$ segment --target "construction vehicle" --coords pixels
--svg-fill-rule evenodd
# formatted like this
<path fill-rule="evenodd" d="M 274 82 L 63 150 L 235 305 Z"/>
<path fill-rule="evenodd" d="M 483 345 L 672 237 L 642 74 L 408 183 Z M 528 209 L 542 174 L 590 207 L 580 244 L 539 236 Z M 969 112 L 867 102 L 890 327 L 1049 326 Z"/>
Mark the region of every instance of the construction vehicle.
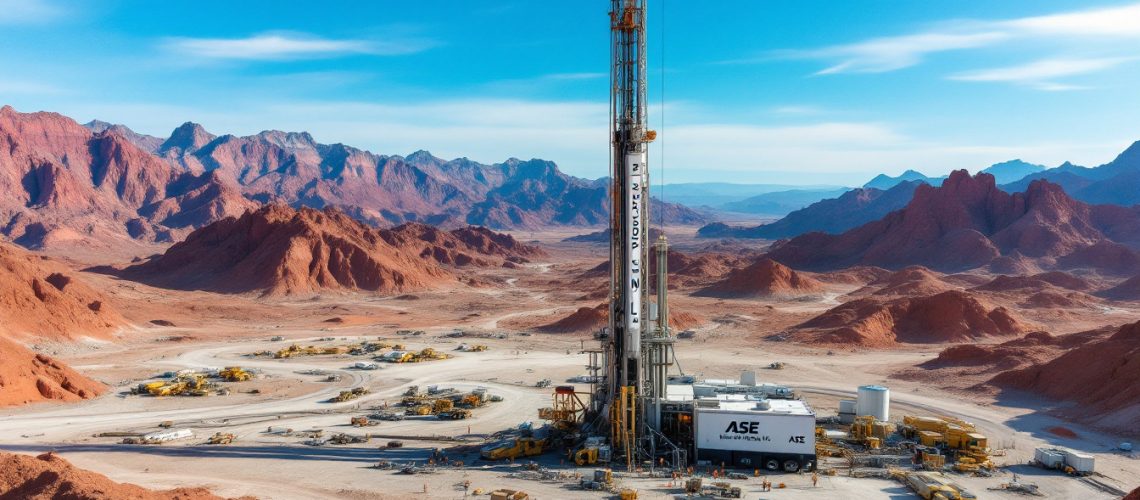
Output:
<path fill-rule="evenodd" d="M 699 490 L 699 494 L 704 497 L 738 498 L 742 498 L 742 488 L 734 486 L 726 482 L 715 482 L 714 484 L 701 486 Z"/>
<path fill-rule="evenodd" d="M 358 417 L 351 417 L 350 424 L 355 427 L 364 427 L 380 425 L 378 421 L 374 421 L 365 416 Z"/>
<path fill-rule="evenodd" d="M 406 415 L 417 416 L 424 416 L 432 414 L 432 406 L 428 405 L 420 405 L 411 407 L 406 410 Z"/>
<path fill-rule="evenodd" d="M 520 437 L 518 438 L 505 440 L 485 446 L 481 450 L 481 457 L 487 460 L 492 460 L 515 459 L 521 457 L 535 456 L 544 452 L 546 446 L 546 442 L 545 438 L 530 437 Z"/>
<path fill-rule="evenodd" d="M 342 347 L 317 347 L 312 345 L 303 347 L 297 344 L 293 344 L 288 347 L 280 350 L 274 354 L 274 358 L 279 359 L 285 359 L 297 356 L 328 355 L 343 354 L 348 352 L 348 348 Z"/>
<path fill-rule="evenodd" d="M 539 381 L 535 384 L 535 387 L 540 388 L 547 388 L 551 386 L 552 382 L 552 380 L 547 378 L 548 379 L 543 379 Z"/>
<path fill-rule="evenodd" d="M 226 367 L 222 370 L 218 372 L 218 376 L 224 380 L 230 382 L 238 382 L 251 380 L 253 375 L 239 366 L 232 366 L 230 367 Z"/>
<path fill-rule="evenodd" d="M 472 415 L 472 411 L 465 409 L 453 409 L 446 411 L 437 413 L 437 417 L 442 420 L 460 420 L 468 418 Z"/>
<path fill-rule="evenodd" d="M 342 433 L 338 433 L 329 438 L 328 443 L 339 445 L 362 443 L 366 443 L 370 441 L 371 437 L 370 435 L 358 436 L 354 436 Z"/>
<path fill-rule="evenodd" d="M 362 387 L 358 387 L 350 390 L 342 391 L 335 397 L 329 400 L 331 402 L 347 402 L 358 398 L 369 393 L 369 389 Z"/>
<path fill-rule="evenodd" d="M 907 472 L 902 474 L 901 480 L 914 491 L 917 495 L 926 500 L 965 500 L 978 498 L 962 487 L 947 480 L 939 474 L 927 472 Z"/>
<path fill-rule="evenodd" d="M 219 432 L 207 439 L 207 444 L 212 445 L 227 445 L 231 443 L 236 440 L 236 436 L 231 433 L 223 433 Z"/>
<path fill-rule="evenodd" d="M 638 500 L 638 490 L 629 488 L 624 488 L 619 491 L 618 496 L 619 500 Z"/>
<path fill-rule="evenodd" d="M 379 413 L 375 413 L 368 418 L 384 421 L 400 421 L 404 420 L 404 415 L 398 413 L 386 412 Z"/>
<path fill-rule="evenodd" d="M 612 450 L 603 437 L 597 436 L 590 436 L 577 450 L 571 450 L 568 455 L 569 459 L 579 466 L 594 465 L 600 462 L 609 462 L 612 455 Z"/>
<path fill-rule="evenodd" d="M 464 344 L 460 344 L 456 349 L 457 351 L 466 352 L 483 352 L 489 350 L 489 346 L 480 344 L 474 345 Z"/>
<path fill-rule="evenodd" d="M 956 461 L 954 468 L 960 472 L 975 472 L 982 469 L 991 469 L 995 466 L 991 460 L 987 437 L 978 432 L 974 424 L 951 417 L 930 417 L 904 416 L 902 425 L 899 430 L 905 437 L 917 440 L 921 446 L 941 448 L 953 454 Z"/>
<path fill-rule="evenodd" d="M 521 491 L 505 489 L 501 489 L 490 492 L 490 500 L 527 500 L 529 497 L 527 493 Z"/>
<path fill-rule="evenodd" d="M 432 404 L 432 408 L 431 412 L 434 414 L 438 414 L 451 411 L 453 409 L 454 405 L 453 401 L 449 399 L 436 399 Z"/>

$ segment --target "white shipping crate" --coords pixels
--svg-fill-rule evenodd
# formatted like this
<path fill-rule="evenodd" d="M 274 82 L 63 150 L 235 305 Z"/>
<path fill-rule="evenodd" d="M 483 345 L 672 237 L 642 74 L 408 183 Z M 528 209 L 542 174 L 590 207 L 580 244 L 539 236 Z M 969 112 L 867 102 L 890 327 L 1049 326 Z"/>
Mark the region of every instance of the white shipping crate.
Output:
<path fill-rule="evenodd" d="M 1095 462 L 1095 457 L 1091 455 L 1068 450 L 1065 451 L 1064 460 L 1065 465 L 1073 468 L 1078 473 L 1086 474 L 1094 472 Z"/>
<path fill-rule="evenodd" d="M 1059 450 L 1048 448 L 1036 448 L 1034 456 L 1035 460 L 1047 468 L 1058 469 L 1062 467 L 1065 461 L 1065 454 Z"/>

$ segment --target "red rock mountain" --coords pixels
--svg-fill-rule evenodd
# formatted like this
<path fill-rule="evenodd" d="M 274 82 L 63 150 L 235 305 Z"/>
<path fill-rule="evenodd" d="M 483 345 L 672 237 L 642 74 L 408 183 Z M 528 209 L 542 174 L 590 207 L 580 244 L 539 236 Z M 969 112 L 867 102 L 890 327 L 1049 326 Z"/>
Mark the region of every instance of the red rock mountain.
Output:
<path fill-rule="evenodd" d="M 122 317 L 107 303 L 106 298 L 86 285 L 63 266 L 10 245 L 0 243 L 0 361 L 0 406 L 16 405 L 45 400 L 60 400 L 69 401 L 97 396 L 104 390 L 103 385 L 86 378 L 61 363 L 46 356 L 32 353 L 19 342 L 70 341 L 85 337 L 108 338 L 123 322 Z"/>
<path fill-rule="evenodd" d="M 876 347 L 889 347 L 898 343 L 924 343 L 963 342 L 983 337 L 1015 335 L 1025 332 L 1029 329 L 1003 307 L 990 308 L 974 296 L 962 291 L 948 291 L 934 295 L 921 297 L 906 297 L 885 301 L 869 298 L 850 301 L 827 311 L 797 327 L 792 335 L 797 339 L 815 343 Z"/>
<path fill-rule="evenodd" d="M 193 122 L 182 125 L 165 140 L 138 134 L 126 127 L 95 121 L 84 126 L 56 113 L 20 113 L 5 105 L 0 111 L 0 188 L 10 194 L 0 202 L 0 235 L 29 248 L 52 248 L 76 245 L 121 251 L 125 242 L 174 242 L 194 229 L 270 201 L 283 201 L 293 206 L 338 207 L 358 219 L 383 226 L 415 221 L 454 226 L 473 224 L 497 228 L 542 228 L 552 225 L 592 225 L 606 222 L 609 201 L 606 182 L 584 180 L 561 173 L 551 161 L 513 159 L 489 166 L 464 159 L 445 161 L 421 151 L 405 157 L 379 155 L 340 144 L 318 144 L 306 133 L 264 132 L 250 137 L 215 136 Z M 656 204 L 654 217 L 690 224 L 704 223 L 703 215 L 676 205 Z"/>
<path fill-rule="evenodd" d="M 1027 258 L 1047 267 L 1073 268 L 1094 268 L 1118 274 L 1140 264 L 1136 252 L 1125 245 L 1135 245 L 1140 234 L 1140 207 L 1128 208 L 1106 205 L 1088 205 L 1069 198 L 1059 186 L 1043 181 L 1034 181 L 1024 193 L 1007 194 L 997 188 L 991 175 L 982 173 L 972 177 L 965 170 L 953 172 L 940 187 L 920 185 L 907 207 L 883 218 L 838 235 L 810 233 L 776 244 L 769 257 L 796 268 L 811 269 L 836 269 L 859 264 L 896 268 L 917 264 L 942 271 L 970 269 L 988 265 L 1003 257 Z"/>
<path fill-rule="evenodd" d="M 822 283 L 795 271 L 769 258 L 760 258 L 742 269 L 734 270 L 722 279 L 698 291 L 696 295 L 706 296 L 738 298 L 764 296 L 794 296 L 820 293 L 824 289 Z"/>
<path fill-rule="evenodd" d="M 313 293 L 325 290 L 361 290 L 387 294 L 428 289 L 455 282 L 455 275 L 449 266 L 503 266 L 526 261 L 527 257 L 542 255 L 542 249 L 519 243 L 510 237 L 479 229 L 459 229 L 448 232 L 420 224 L 409 224 L 389 230 L 372 228 L 336 210 L 293 209 L 282 205 L 270 205 L 235 218 L 227 218 L 197 230 L 153 260 L 127 268 L 122 275 L 158 286 L 180 289 L 201 289 L 228 292 L 260 292 L 270 295 Z"/>

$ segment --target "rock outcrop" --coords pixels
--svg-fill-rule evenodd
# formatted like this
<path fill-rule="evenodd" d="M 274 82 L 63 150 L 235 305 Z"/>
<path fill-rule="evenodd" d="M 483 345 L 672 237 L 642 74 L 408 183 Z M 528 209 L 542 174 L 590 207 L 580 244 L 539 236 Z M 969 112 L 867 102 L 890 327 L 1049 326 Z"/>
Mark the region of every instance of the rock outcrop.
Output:
<path fill-rule="evenodd" d="M 336 210 L 293 209 L 283 205 L 270 205 L 235 218 L 224 219 L 197 230 L 153 260 L 130 267 L 120 272 L 124 276 L 165 288 L 210 290 L 224 292 L 258 292 L 268 295 L 290 295 L 335 290 L 394 294 L 433 288 L 456 282 L 453 267 L 472 266 L 510 266 L 544 254 L 539 248 L 519 243 L 511 237 L 479 228 L 466 228 L 448 231 L 420 224 L 408 224 L 389 230 L 372 228 Z"/>
<path fill-rule="evenodd" d="M 792 333 L 794 339 L 813 343 L 873 347 L 888 347 L 900 343 L 930 343 L 965 342 L 980 338 L 1018 335 L 1030 329 L 1004 307 L 990 307 L 969 293 L 958 291 L 948 291 L 934 295 L 921 297 L 904 297 L 886 301 L 870 298 L 854 300 L 833 308 L 798 326 Z"/>

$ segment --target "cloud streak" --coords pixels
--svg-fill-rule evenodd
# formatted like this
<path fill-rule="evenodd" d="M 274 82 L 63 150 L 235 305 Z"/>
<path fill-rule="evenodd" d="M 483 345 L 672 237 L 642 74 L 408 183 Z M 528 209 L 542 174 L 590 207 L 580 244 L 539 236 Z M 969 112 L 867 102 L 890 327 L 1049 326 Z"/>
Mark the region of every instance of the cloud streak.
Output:
<path fill-rule="evenodd" d="M 899 70 L 921 64 L 929 56 L 937 53 L 978 49 L 1015 41 L 1064 39 L 1072 47 L 1103 46 L 1106 41 L 1127 39 L 1129 43 L 1119 43 L 1106 49 L 1123 57 L 1136 55 L 1133 39 L 1140 38 L 1140 3 L 1124 6 L 1083 10 L 997 21 L 959 21 L 942 23 L 935 29 L 905 35 L 875 38 L 853 43 L 806 50 L 784 50 L 772 54 L 779 58 L 830 61 L 830 65 L 814 74 L 821 75 L 848 73 L 881 73 Z M 1119 63 L 1108 64 L 1109 58 L 1101 58 L 1083 65 L 1073 61 L 1041 61 L 1003 70 L 980 71 L 976 74 L 955 75 L 950 79 L 970 81 L 1011 82 L 1046 90 L 1057 90 L 1076 86 L 1050 81 L 1046 79 L 1082 74 L 1111 67 Z M 1017 72 L 1039 80 L 1032 83 L 1029 78 L 1018 78 Z"/>
<path fill-rule="evenodd" d="M 952 80 L 979 82 L 1005 82 L 1028 86 L 1042 90 L 1055 91 L 1082 89 L 1086 87 L 1055 82 L 1055 79 L 1101 71 L 1115 67 L 1132 60 L 1131 58 L 1100 58 L 1098 59 L 1050 59 L 1036 61 L 1026 64 L 1002 68 L 995 68 L 962 73 L 950 76 Z"/>
<path fill-rule="evenodd" d="M 328 39 L 305 34 L 289 33 L 266 33 L 243 38 L 169 38 L 164 41 L 163 46 L 170 51 L 197 58 L 223 60 L 261 60 L 276 61 L 341 57 L 355 55 L 366 55 L 387 56 L 411 54 L 424 51 L 435 45 L 434 41 L 413 39 L 397 40 Z"/>
<path fill-rule="evenodd" d="M 0 25 L 36 24 L 53 21 L 63 15 L 63 9 L 46 0 L 3 0 L 0 4 Z"/>

